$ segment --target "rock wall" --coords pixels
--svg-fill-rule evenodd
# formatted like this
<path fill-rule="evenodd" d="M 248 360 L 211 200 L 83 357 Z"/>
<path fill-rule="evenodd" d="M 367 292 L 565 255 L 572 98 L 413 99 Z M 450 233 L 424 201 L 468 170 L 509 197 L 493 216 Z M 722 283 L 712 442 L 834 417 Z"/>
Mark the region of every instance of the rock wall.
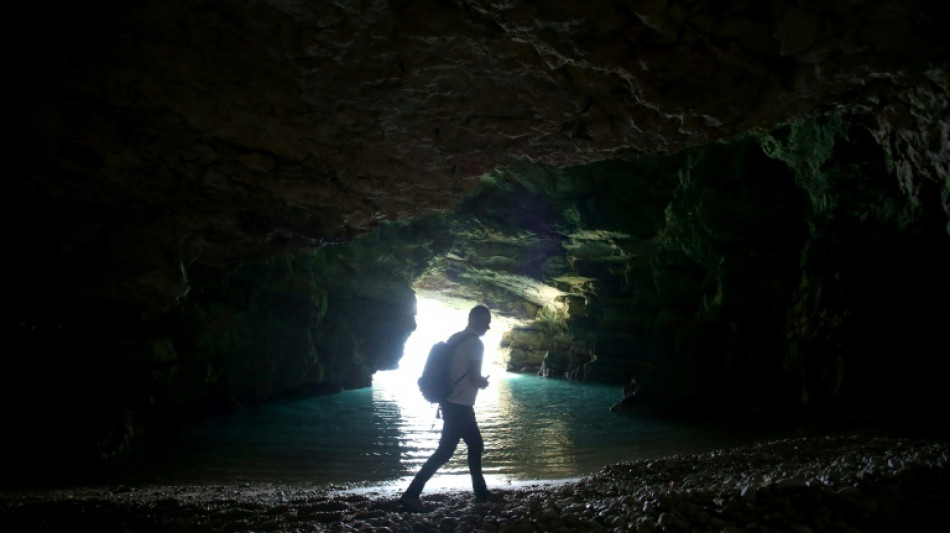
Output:
<path fill-rule="evenodd" d="M 638 410 L 704 416 L 768 415 L 821 417 L 896 415 L 909 406 L 934 402 L 943 361 L 935 352 L 948 311 L 950 251 L 938 189 L 930 182 L 923 197 L 908 196 L 884 148 L 875 141 L 874 125 L 834 118 L 791 124 L 771 133 L 664 157 L 649 157 L 564 169 L 527 165 L 492 175 L 455 215 L 453 255 L 437 261 L 426 275 L 426 286 L 458 294 L 464 290 L 454 280 L 465 280 L 469 297 L 530 321 L 506 335 L 510 370 L 536 373 L 543 365 L 552 374 L 617 383 L 634 378 L 642 385 L 635 405 Z"/>
<path fill-rule="evenodd" d="M 375 370 L 394 368 L 402 355 L 402 346 L 415 327 L 415 296 L 410 284 L 446 245 L 440 241 L 438 216 L 412 225 L 385 225 L 378 231 L 344 245 L 326 246 L 240 266 L 223 282 L 189 294 L 174 311 L 134 329 L 120 329 L 98 322 L 102 314 L 82 321 L 85 328 L 22 332 L 9 340 L 16 357 L 3 375 L 3 410 L 11 436 L 4 462 L 8 483 L 40 483 L 48 475 L 58 480 L 91 468 L 134 445 L 161 438 L 162 433 L 186 421 L 278 399 L 331 393 L 370 385 Z M 84 351 L 95 345 L 97 352 Z"/>
<path fill-rule="evenodd" d="M 801 277 L 793 292 L 793 302 L 788 314 L 786 366 L 801 384 L 801 403 L 834 404 L 851 411 L 892 413 L 899 416 L 917 416 L 916 408 L 938 401 L 939 377 L 947 366 L 940 354 L 940 338 L 950 310 L 950 287 L 946 273 L 950 264 L 950 241 L 946 238 L 944 209 L 940 206 L 939 182 L 926 168 L 914 176 L 920 187 L 931 192 L 919 197 L 904 186 L 900 164 L 894 165 L 886 145 L 882 149 L 872 137 L 873 128 L 849 127 L 837 121 L 798 125 L 781 132 L 783 139 L 767 138 L 765 144 L 772 154 L 789 162 L 799 184 L 809 195 L 808 227 L 809 237 L 800 259 Z"/>

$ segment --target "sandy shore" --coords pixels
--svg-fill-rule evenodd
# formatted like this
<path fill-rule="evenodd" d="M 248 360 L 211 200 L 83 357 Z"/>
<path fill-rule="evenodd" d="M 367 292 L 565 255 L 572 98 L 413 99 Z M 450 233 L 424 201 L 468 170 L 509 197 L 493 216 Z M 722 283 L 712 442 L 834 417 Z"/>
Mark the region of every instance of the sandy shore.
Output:
<path fill-rule="evenodd" d="M 423 500 L 431 511 L 418 515 L 400 511 L 393 491 L 368 489 L 334 491 L 264 485 L 188 487 L 182 486 L 95 488 L 49 491 L 5 491 L 0 494 L 0 532 L 281 532 L 388 532 L 677 531 L 756 532 L 774 531 L 805 532 L 925 531 L 950 520 L 950 446 L 945 440 L 868 437 L 828 437 L 771 441 L 748 447 L 614 464 L 579 480 L 530 484 L 496 490 L 497 502 L 475 504 L 469 492 L 423 493 Z"/>

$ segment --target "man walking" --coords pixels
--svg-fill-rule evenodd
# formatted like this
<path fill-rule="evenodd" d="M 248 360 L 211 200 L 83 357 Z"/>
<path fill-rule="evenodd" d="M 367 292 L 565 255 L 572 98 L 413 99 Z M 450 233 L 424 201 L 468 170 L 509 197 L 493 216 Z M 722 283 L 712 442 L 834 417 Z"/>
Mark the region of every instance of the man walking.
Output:
<path fill-rule="evenodd" d="M 470 309 L 467 328 L 455 334 L 446 342 L 454 346 L 449 367 L 449 383 L 455 384 L 446 400 L 441 403 L 443 427 L 438 447 L 421 468 L 399 500 L 402 507 L 410 512 L 422 512 L 426 510 L 419 497 L 426 483 L 438 469 L 452 457 L 460 440 L 464 440 L 468 450 L 468 463 L 476 501 L 488 501 L 490 496 L 482 472 L 481 459 L 484 448 L 483 440 L 475 418 L 474 405 L 479 390 L 488 387 L 488 378 L 481 375 L 484 346 L 480 339 L 490 327 L 491 316 L 487 307 L 480 305 Z"/>

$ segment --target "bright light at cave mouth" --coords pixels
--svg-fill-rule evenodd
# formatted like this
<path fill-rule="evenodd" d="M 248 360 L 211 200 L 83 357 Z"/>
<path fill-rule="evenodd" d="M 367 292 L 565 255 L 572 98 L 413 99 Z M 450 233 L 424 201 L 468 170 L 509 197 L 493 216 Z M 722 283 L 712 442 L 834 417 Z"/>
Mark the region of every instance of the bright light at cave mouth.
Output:
<path fill-rule="evenodd" d="M 403 356 L 397 370 L 378 372 L 374 375 L 373 398 L 380 416 L 390 418 L 399 429 L 400 461 L 407 472 L 414 473 L 437 446 L 441 428 L 435 417 L 435 407 L 423 398 L 416 383 L 422 372 L 430 348 L 434 344 L 465 328 L 472 303 L 446 302 L 430 298 L 417 298 L 416 329 L 406 341 Z M 491 329 L 482 337 L 485 349 L 482 373 L 491 377 L 489 387 L 480 392 L 477 401 L 484 409 L 497 411 L 500 399 L 498 382 L 505 373 L 503 353 L 500 344 L 502 334 L 515 324 L 512 320 L 492 315 Z M 466 465 L 451 463 L 440 470 L 439 482 L 444 488 L 461 489 L 469 484 Z M 403 485 L 409 482 L 407 478 L 397 481 Z"/>
<path fill-rule="evenodd" d="M 465 328 L 468 320 L 468 313 L 473 305 L 459 307 L 434 299 L 419 298 L 417 302 L 416 329 L 406 341 L 403 355 L 397 370 L 393 371 L 394 377 L 415 385 L 415 381 L 421 373 L 431 346 L 441 340 L 446 340 L 453 334 Z M 483 374 L 488 374 L 505 363 L 500 346 L 502 334 L 512 327 L 507 321 L 493 315 L 491 327 L 482 338 L 485 348 Z"/>

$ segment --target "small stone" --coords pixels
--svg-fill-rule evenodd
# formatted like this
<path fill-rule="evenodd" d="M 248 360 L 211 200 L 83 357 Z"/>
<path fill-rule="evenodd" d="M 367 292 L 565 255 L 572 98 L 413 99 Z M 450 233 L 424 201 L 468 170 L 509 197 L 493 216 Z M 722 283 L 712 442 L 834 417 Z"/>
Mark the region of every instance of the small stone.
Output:
<path fill-rule="evenodd" d="M 808 485 L 804 479 L 800 478 L 786 478 L 780 480 L 776 482 L 776 487 L 781 489 L 800 488 L 807 487 Z"/>
<path fill-rule="evenodd" d="M 741 491 L 740 496 L 745 500 L 751 502 L 756 499 L 756 489 L 750 485 L 746 485 Z"/>
<path fill-rule="evenodd" d="M 440 530 L 446 533 L 450 533 L 455 532 L 457 528 L 459 523 L 459 519 L 452 517 L 445 517 L 440 523 Z"/>
<path fill-rule="evenodd" d="M 789 526 L 789 531 L 792 533 L 813 533 L 813 529 L 809 526 L 802 524 L 793 524 Z"/>

